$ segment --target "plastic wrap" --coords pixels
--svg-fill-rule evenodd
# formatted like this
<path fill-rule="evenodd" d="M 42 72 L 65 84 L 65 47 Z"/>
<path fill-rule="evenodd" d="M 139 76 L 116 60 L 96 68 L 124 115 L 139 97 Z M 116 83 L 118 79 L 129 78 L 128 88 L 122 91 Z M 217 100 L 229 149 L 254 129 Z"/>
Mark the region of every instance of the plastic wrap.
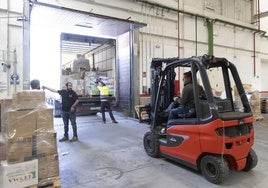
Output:
<path fill-rule="evenodd" d="M 253 91 L 249 101 L 250 103 L 251 109 L 255 120 L 261 120 L 263 119 L 263 115 L 262 117 L 261 112 L 260 99 L 259 92 L 257 91 Z"/>
<path fill-rule="evenodd" d="M 0 101 L 0 119 L 1 117 L 0 126 L 0 161 L 5 160 L 6 160 L 6 156 L 7 142 L 7 120 L 6 111 L 8 111 L 12 109 L 12 99 L 3 99 L 1 100 Z"/>
<path fill-rule="evenodd" d="M 45 97 L 45 92 L 41 90 L 26 90 L 18 92 L 14 94 L 13 95 L 13 108 L 17 110 L 31 109 L 42 108 L 46 108 Z"/>
<path fill-rule="evenodd" d="M 59 174 L 59 167 L 56 134 L 53 125 L 53 109 L 46 106 L 45 103 L 44 92 L 38 91 L 24 91 L 13 95 L 13 100 L 1 100 L 1 122 L 0 147 L 1 151 L 0 160 L 8 165 L 18 164 L 38 159 L 38 180 L 43 182 L 58 178 Z"/>

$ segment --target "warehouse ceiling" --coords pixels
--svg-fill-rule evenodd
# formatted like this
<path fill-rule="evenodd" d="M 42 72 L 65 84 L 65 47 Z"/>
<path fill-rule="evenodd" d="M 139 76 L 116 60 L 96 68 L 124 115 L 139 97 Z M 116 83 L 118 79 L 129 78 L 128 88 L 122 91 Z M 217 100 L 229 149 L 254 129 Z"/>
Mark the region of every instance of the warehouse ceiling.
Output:
<path fill-rule="evenodd" d="M 62 53 L 67 53 L 84 54 L 93 51 L 101 46 L 106 45 L 115 45 L 114 40 L 115 39 L 103 38 L 97 37 L 93 37 L 81 35 L 66 33 L 61 33 L 61 49 Z"/>
<path fill-rule="evenodd" d="M 61 33 L 61 41 L 62 53 L 85 54 L 83 53 L 89 52 L 105 44 L 111 44 L 111 38 L 115 39 L 118 36 L 131 30 L 139 28 L 145 26 L 144 24 L 138 23 L 132 21 L 119 19 L 88 13 L 78 11 L 64 8 L 60 7 L 51 6 L 41 3 L 43 4 L 35 4 L 32 10 L 31 23 L 33 25 L 41 25 L 44 27 L 56 29 Z M 34 14 L 38 14 L 38 16 L 33 16 Z"/>

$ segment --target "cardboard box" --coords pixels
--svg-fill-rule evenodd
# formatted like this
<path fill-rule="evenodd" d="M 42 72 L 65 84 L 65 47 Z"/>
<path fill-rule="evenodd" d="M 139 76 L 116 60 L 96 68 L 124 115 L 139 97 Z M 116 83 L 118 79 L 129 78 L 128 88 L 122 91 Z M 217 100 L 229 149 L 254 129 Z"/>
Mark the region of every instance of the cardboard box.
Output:
<path fill-rule="evenodd" d="M 22 162 L 32 160 L 35 156 L 33 152 L 35 150 L 36 144 L 36 137 L 34 136 L 30 136 L 32 137 L 27 137 L 21 138 L 23 137 L 18 138 L 8 139 L 7 144 L 7 156 L 6 158 L 8 163 L 10 164 Z"/>
<path fill-rule="evenodd" d="M 46 108 L 45 99 L 45 92 L 41 90 L 25 90 L 23 91 L 18 92 L 14 94 L 13 95 L 13 105 L 14 109 L 18 110 L 31 109 L 42 108 Z"/>
<path fill-rule="evenodd" d="M 7 147 L 5 143 L 6 142 L 4 142 L 0 140 L 0 161 L 5 160 L 6 160 L 6 147 Z"/>
<path fill-rule="evenodd" d="M 37 116 L 36 115 L 36 110 L 29 110 L 13 111 L 14 110 L 7 112 L 7 129 L 8 137 L 10 138 L 14 138 L 23 137 L 21 138 L 32 136 L 34 133 L 36 129 Z"/>
<path fill-rule="evenodd" d="M 54 121 L 53 116 L 53 109 L 51 108 L 47 108 L 45 109 L 40 109 L 36 110 L 37 123 L 36 128 L 37 130 L 42 129 L 53 129 L 53 122 L 54 124 L 53 119 Z"/>
<path fill-rule="evenodd" d="M 37 156 L 48 155 L 56 154 L 58 153 L 57 149 L 57 145 L 56 132 L 52 131 L 44 131 L 42 132 L 37 132 L 36 139 L 36 152 L 35 152 Z"/>
<path fill-rule="evenodd" d="M 6 130 L 7 118 L 6 114 L 7 112 L 8 111 L 12 109 L 12 99 L 3 99 L 1 100 L 0 101 L 0 109 L 1 107 L 0 114 L 0 120 L 1 118 L 0 125 L 0 132 L 4 132 L 2 133 L 6 134 Z"/>
<path fill-rule="evenodd" d="M 29 186 L 36 185 L 38 182 L 38 160 L 31 160 L 33 161 L 29 161 L 21 163 L 11 164 L 7 164 L 6 162 L 2 162 L 0 166 L 1 171 L 0 172 L 0 187 L 3 188 L 23 188 Z"/>
<path fill-rule="evenodd" d="M 46 180 L 51 178 L 58 177 L 59 175 L 59 165 L 58 154 L 52 154 L 54 155 L 49 155 L 42 157 L 38 159 L 38 167 L 39 181 L 46 181 Z"/>
<path fill-rule="evenodd" d="M 53 155 L 58 153 L 57 148 L 56 132 L 52 131 L 41 131 L 43 132 L 38 131 L 36 134 L 31 137 L 27 137 L 23 138 L 22 137 L 10 139 L 8 139 L 7 146 L 7 155 L 6 159 L 11 165 L 11 163 L 15 163 L 27 161 L 37 158 L 37 159 L 42 158 L 45 156 Z"/>

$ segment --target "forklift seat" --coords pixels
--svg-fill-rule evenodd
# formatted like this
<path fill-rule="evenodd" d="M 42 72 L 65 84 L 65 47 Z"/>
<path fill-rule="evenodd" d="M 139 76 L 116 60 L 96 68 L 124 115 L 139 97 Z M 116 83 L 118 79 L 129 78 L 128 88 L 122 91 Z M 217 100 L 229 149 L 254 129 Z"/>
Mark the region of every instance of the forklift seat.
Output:
<path fill-rule="evenodd" d="M 167 128 L 173 126 L 173 125 L 184 124 L 196 124 L 196 112 L 195 108 L 191 108 L 187 113 L 182 113 L 178 114 L 178 118 L 174 119 L 170 119 L 167 124 Z"/>

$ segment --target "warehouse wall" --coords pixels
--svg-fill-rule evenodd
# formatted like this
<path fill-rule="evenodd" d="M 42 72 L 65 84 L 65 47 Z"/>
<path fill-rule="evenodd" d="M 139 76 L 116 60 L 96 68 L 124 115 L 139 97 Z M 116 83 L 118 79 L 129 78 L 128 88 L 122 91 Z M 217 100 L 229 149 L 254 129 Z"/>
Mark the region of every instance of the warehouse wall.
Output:
<path fill-rule="evenodd" d="M 0 64 L 0 99 L 9 96 L 17 90 L 21 90 L 22 86 L 21 84 L 22 80 L 22 75 L 23 47 L 23 28 L 22 26 L 23 22 L 17 20 L 17 18 L 21 18 L 23 10 L 23 0 L 1 0 L 0 3 Z M 14 84 L 10 78 L 18 78 L 17 82 L 20 84 Z M 18 75 L 18 77 L 15 76 Z"/>
<path fill-rule="evenodd" d="M 196 55 L 202 55 L 208 52 L 208 31 L 206 18 L 213 20 L 213 36 L 214 44 L 213 49 L 214 55 L 228 58 L 237 65 L 244 83 L 255 84 L 257 90 L 263 90 L 260 71 L 262 67 L 261 61 L 266 61 L 268 58 L 267 46 L 268 42 L 267 37 L 263 37 L 259 32 L 254 33 L 258 28 L 254 21 L 249 13 L 256 14 L 256 1 L 240 0 L 179 0 L 171 0 L 167 1 L 155 0 L 145 1 L 135 0 L 116 0 L 112 1 L 92 0 L 51 0 L 49 3 L 60 6 L 76 9 L 93 13 L 146 23 L 148 26 L 139 30 L 139 45 L 135 46 L 139 55 L 139 63 L 140 77 L 139 82 L 140 93 L 144 93 L 150 85 L 149 72 L 149 64 L 152 57 L 172 57 L 176 56 L 185 57 Z M 1 42 L 1 50 L 12 50 L 16 47 L 18 54 L 18 70 L 20 76 L 22 73 L 22 24 L 9 18 L 9 22 L 16 22 L 9 25 L 5 19 L 1 19 L 0 22 L 0 36 L 4 42 Z M 21 0 L 5 0 L 0 3 L 1 11 L 1 15 L 7 15 L 7 9 L 10 15 L 18 15 L 22 12 L 23 4 Z M 1 85 L 4 79 L 6 84 L 10 73 L 1 74 Z M 38 0 L 38 2 L 48 2 L 44 0 Z M 181 13 L 179 14 L 175 11 L 179 9 Z M 226 23 L 219 21 L 223 19 Z M 11 93 L 15 90 L 11 88 Z M 19 84 L 18 89 L 22 88 Z M 0 91 L 1 96 L 4 93 Z M 6 41 L 9 37 L 9 42 Z"/>
<path fill-rule="evenodd" d="M 241 73 L 242 80 L 244 83 L 255 84 L 255 88 L 259 90 L 264 90 L 258 75 L 260 70 L 260 61 L 261 57 L 266 59 L 267 53 L 264 51 L 268 49 L 263 46 L 268 42 L 267 37 L 261 37 L 261 33 L 256 32 L 255 39 L 255 46 L 256 56 L 254 61 L 254 48 L 253 43 L 254 37 L 253 32 L 257 30 L 257 26 L 250 24 L 252 22 L 250 14 L 247 13 L 252 11 L 250 7 L 255 7 L 250 1 L 241 1 L 185 1 L 180 4 L 180 9 L 188 12 L 192 12 L 192 14 L 180 14 L 180 25 L 179 36 L 180 40 L 177 41 L 178 37 L 177 25 L 177 14 L 174 12 L 165 12 L 164 18 L 158 18 L 160 19 L 160 24 L 156 26 L 161 28 L 157 30 L 154 29 L 154 24 L 159 23 L 159 21 L 155 21 L 158 14 L 159 9 L 155 8 L 155 13 L 151 10 L 143 10 L 143 12 L 151 12 L 154 16 L 146 16 L 150 18 L 143 21 L 149 25 L 145 28 L 141 29 L 141 33 L 149 38 L 144 42 L 142 53 L 147 53 L 141 58 L 143 63 L 150 61 L 150 57 L 154 57 L 155 54 L 159 55 L 163 57 L 172 57 L 178 54 L 176 50 L 179 42 L 180 44 L 180 57 L 186 57 L 194 55 L 201 55 L 208 52 L 208 34 L 206 20 L 201 16 L 203 15 L 212 19 L 221 19 L 234 24 L 225 23 L 218 21 L 213 24 L 214 55 L 222 57 L 225 57 L 236 64 Z M 139 90 L 144 91 L 144 85 L 149 85 L 150 80 L 146 83 L 144 83 L 144 77 Z M 166 49 L 165 46 L 167 42 L 173 46 L 170 48 Z M 206 7 L 215 8 L 215 11 L 211 12 L 211 9 L 207 9 Z M 154 31 L 165 30 L 161 34 Z M 163 26 L 161 24 L 161 20 L 165 20 Z M 161 40 L 161 45 L 156 44 Z M 173 39 L 173 43 L 169 41 Z M 158 45 L 158 49 L 154 47 Z M 143 59 L 147 57 L 147 61 Z M 147 63 L 147 71 L 149 67 Z M 151 8 L 149 5 L 147 9 Z M 216 88 L 220 90 L 223 88 Z M 254 65 L 256 70 L 254 71 Z M 229 5 L 230 7 L 226 10 Z"/>

